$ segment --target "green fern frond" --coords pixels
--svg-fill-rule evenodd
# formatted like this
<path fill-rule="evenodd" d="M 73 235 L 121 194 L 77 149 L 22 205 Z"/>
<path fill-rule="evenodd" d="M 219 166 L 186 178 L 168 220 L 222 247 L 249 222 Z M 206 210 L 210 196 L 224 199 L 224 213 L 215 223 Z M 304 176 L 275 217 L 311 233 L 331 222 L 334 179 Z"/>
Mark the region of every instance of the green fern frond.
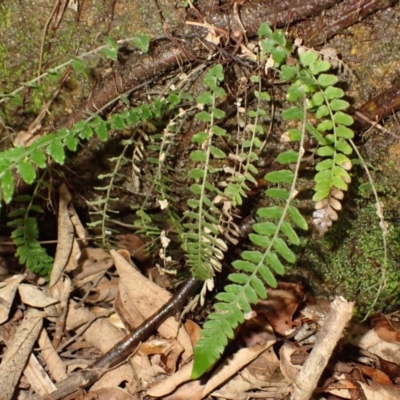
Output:
<path fill-rule="evenodd" d="M 54 259 L 47 254 L 45 249 L 43 248 L 38 240 L 39 235 L 39 231 L 36 218 L 27 216 L 29 212 L 44 212 L 39 206 L 30 204 L 27 208 L 19 208 L 9 213 L 8 216 L 15 219 L 8 222 L 7 226 L 15 228 L 12 233 L 11 236 L 17 248 L 16 255 L 19 259 L 19 262 L 33 272 L 42 276 L 49 276 L 53 266 Z"/>
<path fill-rule="evenodd" d="M 183 235 L 183 247 L 186 253 L 187 261 L 192 270 L 192 275 L 204 281 L 214 275 L 214 270 L 220 270 L 224 253 L 227 249 L 227 245 L 220 237 L 220 222 L 221 211 L 213 201 L 216 196 L 223 196 L 222 192 L 210 182 L 210 175 L 220 170 L 211 166 L 211 160 L 227 157 L 222 151 L 213 145 L 213 137 L 225 135 L 225 130 L 215 125 L 213 120 L 224 117 L 224 112 L 216 107 L 216 99 L 224 96 L 225 92 L 218 84 L 224 80 L 222 65 L 216 65 L 207 72 L 204 78 L 204 84 L 210 89 L 196 98 L 201 110 L 195 117 L 205 123 L 209 126 L 203 131 L 196 133 L 191 140 L 200 147 L 190 153 L 190 159 L 197 166 L 189 171 L 189 177 L 197 182 L 190 186 L 190 190 L 196 198 L 189 199 L 188 204 L 190 211 L 185 212 L 184 217 L 190 221 L 183 224 L 186 231 Z"/>

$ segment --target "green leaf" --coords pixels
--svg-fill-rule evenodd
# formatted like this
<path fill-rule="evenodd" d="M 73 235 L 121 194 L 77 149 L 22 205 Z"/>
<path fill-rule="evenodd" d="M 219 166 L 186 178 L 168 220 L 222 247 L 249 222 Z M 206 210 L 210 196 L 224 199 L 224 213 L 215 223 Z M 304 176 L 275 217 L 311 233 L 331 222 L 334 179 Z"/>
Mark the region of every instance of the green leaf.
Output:
<path fill-rule="evenodd" d="M 330 191 L 330 187 L 329 189 L 323 191 L 319 191 L 314 194 L 312 198 L 313 201 L 316 202 L 325 199 L 329 196 Z"/>
<path fill-rule="evenodd" d="M 292 183 L 294 178 L 294 174 L 292 171 L 288 170 L 282 170 L 278 171 L 275 171 L 268 173 L 264 176 L 264 179 L 269 182 L 276 183 Z"/>
<path fill-rule="evenodd" d="M 322 146 L 324 147 L 319 147 L 317 151 L 317 154 L 322 157 L 329 156 L 331 156 L 335 154 L 335 151 L 333 147 L 331 146 Z"/>
<path fill-rule="evenodd" d="M 249 236 L 250 240 L 256 245 L 261 247 L 266 248 L 268 247 L 270 243 L 270 239 L 269 238 L 265 236 L 252 233 L 250 233 Z"/>
<path fill-rule="evenodd" d="M 192 161 L 199 162 L 206 162 L 207 158 L 207 154 L 205 151 L 201 150 L 195 150 L 190 153 L 190 158 Z"/>
<path fill-rule="evenodd" d="M 235 260 L 232 264 L 234 268 L 245 271 L 245 272 L 252 273 L 255 271 L 256 267 L 252 262 L 241 260 Z"/>
<path fill-rule="evenodd" d="M 283 275 L 285 270 L 283 265 L 279 259 L 276 254 L 270 251 L 270 252 L 267 253 L 265 259 L 270 266 L 275 270 L 275 272 L 281 275 Z M 276 287 L 276 283 L 275 286 L 270 285 L 273 287 Z"/>
<path fill-rule="evenodd" d="M 288 101 L 294 102 L 303 97 L 304 96 L 304 92 L 303 89 L 297 86 L 293 85 L 291 85 L 288 90 L 287 93 L 286 97 Z"/>
<path fill-rule="evenodd" d="M 101 51 L 106 57 L 112 60 L 117 61 L 118 61 L 118 49 L 114 48 L 103 48 Z"/>
<path fill-rule="evenodd" d="M 269 221 L 266 222 L 262 222 L 253 224 L 253 230 L 257 233 L 261 235 L 271 236 L 274 235 L 277 229 L 277 225 Z"/>
<path fill-rule="evenodd" d="M 335 158 L 335 163 L 338 165 L 342 166 L 345 170 L 349 170 L 352 168 L 352 164 L 349 158 L 344 155 L 345 154 L 338 153 Z"/>
<path fill-rule="evenodd" d="M 327 105 L 324 104 L 320 106 L 316 112 L 316 115 L 315 113 L 316 118 L 320 119 L 324 117 L 329 115 L 329 109 Z"/>
<path fill-rule="evenodd" d="M 353 118 L 347 114 L 344 113 L 340 111 L 339 111 L 334 114 L 334 118 L 333 119 L 336 124 L 340 124 L 348 126 L 352 125 L 354 122 Z"/>
<path fill-rule="evenodd" d="M 236 283 L 240 285 L 244 285 L 248 283 L 250 277 L 242 273 L 231 273 L 230 275 L 229 273 L 228 279 L 234 283 Z"/>
<path fill-rule="evenodd" d="M 277 218 L 281 218 L 282 214 L 282 210 L 280 207 L 276 206 L 272 206 L 270 207 L 266 207 L 258 208 L 257 211 L 257 215 L 262 218 L 268 218 L 266 219 L 273 218 L 271 219 Z"/>
<path fill-rule="evenodd" d="M 274 188 L 270 188 L 265 191 L 265 194 L 270 197 L 275 198 L 284 199 L 288 199 L 289 195 L 289 193 L 286 189 Z"/>
<path fill-rule="evenodd" d="M 334 99 L 330 102 L 330 106 L 333 111 L 336 111 L 343 110 L 347 109 L 350 105 L 347 101 L 340 99 Z"/>
<path fill-rule="evenodd" d="M 124 118 L 119 114 L 114 114 L 110 119 L 110 121 L 109 121 L 112 128 L 117 130 L 121 130 L 121 131 L 126 128 L 126 126 Z"/>
<path fill-rule="evenodd" d="M 150 38 L 148 35 L 144 34 L 136 33 L 134 38 L 133 39 L 133 44 L 140 49 L 143 53 L 147 53 L 149 48 Z"/>
<path fill-rule="evenodd" d="M 317 129 L 320 132 L 324 132 L 329 131 L 333 129 L 333 124 L 331 120 L 326 120 L 318 124 Z"/>
<path fill-rule="evenodd" d="M 306 221 L 302 215 L 300 213 L 297 208 L 291 205 L 290 205 L 288 209 L 288 212 L 290 216 L 293 220 L 300 228 L 304 230 L 308 230 L 308 225 Z"/>
<path fill-rule="evenodd" d="M 102 141 L 103 141 L 107 140 L 108 136 L 107 124 L 106 123 L 101 117 L 97 116 L 92 122 L 92 127 L 94 131 Z"/>
<path fill-rule="evenodd" d="M 200 95 L 196 99 L 198 103 L 204 105 L 209 104 L 209 105 L 213 104 L 213 96 L 210 91 L 205 91 L 207 92 L 204 92 Z"/>
<path fill-rule="evenodd" d="M 296 75 L 298 70 L 297 66 L 293 66 L 283 65 L 281 68 L 280 74 L 279 76 L 281 80 L 286 81 L 290 80 Z"/>
<path fill-rule="evenodd" d="M 332 169 L 333 165 L 333 160 L 331 159 L 327 159 L 323 161 L 318 163 L 315 168 L 317 171 L 321 171 L 329 169 Z"/>
<path fill-rule="evenodd" d="M 107 36 L 103 38 L 104 42 L 110 46 L 112 48 L 117 50 L 118 49 L 118 45 L 114 39 L 108 36 Z"/>
<path fill-rule="evenodd" d="M 212 115 L 209 113 L 205 111 L 204 111 L 197 113 L 196 116 L 197 119 L 203 122 L 211 122 L 212 120 Z"/>
<path fill-rule="evenodd" d="M 348 142 L 342 139 L 341 139 L 336 142 L 336 149 L 347 155 L 350 155 L 352 152 L 352 148 L 348 143 Z"/>
<path fill-rule="evenodd" d="M 210 151 L 211 153 L 215 158 L 222 159 L 226 158 L 226 154 L 221 150 L 214 146 L 210 145 Z"/>
<path fill-rule="evenodd" d="M 193 135 L 191 141 L 194 143 L 202 144 L 209 138 L 209 134 L 206 132 L 201 131 Z"/>
<path fill-rule="evenodd" d="M 3 195 L 5 203 L 9 203 L 12 199 L 12 198 L 14 191 L 14 181 L 13 176 L 10 170 L 7 170 L 3 175 L 0 182 L 1 188 Z"/>
<path fill-rule="evenodd" d="M 323 87 L 331 86 L 337 83 L 338 81 L 338 80 L 337 76 L 330 74 L 322 74 L 318 76 L 318 83 Z"/>
<path fill-rule="evenodd" d="M 283 233 L 286 235 L 290 242 L 294 245 L 299 245 L 300 243 L 299 237 L 298 236 L 292 227 L 287 221 L 283 221 L 282 226 L 281 228 Z"/>
<path fill-rule="evenodd" d="M 46 157 L 44 153 L 43 153 L 41 149 L 35 148 L 32 152 L 30 156 L 31 161 L 36 164 L 39 168 L 45 168 L 46 166 Z"/>
<path fill-rule="evenodd" d="M 63 164 L 65 159 L 65 154 L 63 146 L 60 139 L 61 138 L 55 137 L 50 144 L 47 149 L 47 153 L 54 159 L 54 161 L 60 164 Z"/>
<path fill-rule="evenodd" d="M 287 261 L 291 263 L 295 263 L 296 258 L 294 254 L 289 248 L 284 241 L 280 238 L 276 238 L 273 244 L 273 246 L 278 253 Z"/>
<path fill-rule="evenodd" d="M 72 68 L 77 72 L 80 73 L 86 70 L 86 66 L 84 62 L 78 59 L 74 59 L 71 64 Z"/>
<path fill-rule="evenodd" d="M 286 60 L 287 54 L 285 50 L 283 48 L 279 47 L 275 47 L 271 49 L 271 55 L 276 64 L 280 65 L 282 63 Z"/>
<path fill-rule="evenodd" d="M 259 266 L 259 273 L 264 280 L 270 287 L 275 288 L 277 287 L 277 282 L 274 276 L 268 267 L 263 264 Z M 272 253 L 268 253 L 266 258 L 268 258 L 268 255 Z M 279 260 L 278 261 L 280 264 Z"/>
<path fill-rule="evenodd" d="M 25 160 L 21 160 L 17 165 L 17 169 L 22 178 L 27 184 L 32 184 L 36 177 L 36 172 L 31 163 Z"/>
<path fill-rule="evenodd" d="M 320 106 L 325 102 L 324 97 L 322 93 L 320 92 L 316 92 L 309 101 L 309 108 L 314 108 Z"/>
<path fill-rule="evenodd" d="M 288 109 L 283 111 L 281 117 L 282 115 L 282 119 L 287 120 L 303 120 L 304 114 L 303 110 L 297 107 L 292 107 Z"/>
<path fill-rule="evenodd" d="M 319 55 L 317 52 L 310 50 L 299 54 L 299 58 L 302 65 L 307 67 L 307 66 L 319 59 Z"/>
<path fill-rule="evenodd" d="M 317 141 L 320 145 L 326 145 L 327 143 L 325 139 L 318 130 L 315 129 L 310 123 L 306 123 L 306 129 Z"/>
<path fill-rule="evenodd" d="M 293 150 L 289 150 L 282 153 L 280 153 L 276 159 L 280 164 L 285 164 L 296 163 L 299 156 L 298 152 L 297 152 Z"/>
<path fill-rule="evenodd" d="M 272 30 L 267 23 L 266 24 L 265 22 L 261 24 L 257 32 L 258 36 L 260 37 L 264 37 L 266 36 L 271 37 L 272 33 Z"/>
<path fill-rule="evenodd" d="M 220 136 L 224 136 L 226 134 L 226 130 L 216 125 L 213 125 L 211 128 L 211 130 L 215 135 Z"/>
<path fill-rule="evenodd" d="M 352 139 L 354 136 L 354 132 L 350 129 L 342 125 L 338 125 L 335 130 L 337 135 L 337 136 L 346 139 Z"/>
<path fill-rule="evenodd" d="M 204 179 L 205 175 L 205 171 L 203 169 L 195 168 L 191 170 L 190 170 L 188 174 L 189 177 L 193 179 Z"/>
<path fill-rule="evenodd" d="M 317 75 L 322 72 L 328 71 L 331 67 L 331 65 L 328 61 L 324 60 L 316 60 L 316 61 L 310 64 L 309 68 L 313 75 Z"/>
<path fill-rule="evenodd" d="M 256 293 L 254 289 L 252 287 L 248 286 L 244 286 L 244 292 L 248 302 L 255 304 L 258 302 L 258 298 Z"/>
<path fill-rule="evenodd" d="M 248 251 L 246 250 L 241 253 L 241 257 L 245 260 L 251 261 L 251 262 L 255 263 L 259 263 L 261 262 L 263 258 L 263 254 L 261 252 L 257 251 Z"/>
<path fill-rule="evenodd" d="M 267 297 L 267 292 L 263 283 L 257 276 L 253 275 L 251 278 L 250 283 L 253 288 L 255 291 L 258 297 L 258 299 L 253 303 L 256 303 L 257 302 L 259 298 L 264 299 Z"/>
<path fill-rule="evenodd" d="M 344 96 L 344 92 L 342 89 L 332 86 L 330 86 L 325 89 L 325 95 L 327 98 L 329 100 L 337 98 L 340 98 Z"/>

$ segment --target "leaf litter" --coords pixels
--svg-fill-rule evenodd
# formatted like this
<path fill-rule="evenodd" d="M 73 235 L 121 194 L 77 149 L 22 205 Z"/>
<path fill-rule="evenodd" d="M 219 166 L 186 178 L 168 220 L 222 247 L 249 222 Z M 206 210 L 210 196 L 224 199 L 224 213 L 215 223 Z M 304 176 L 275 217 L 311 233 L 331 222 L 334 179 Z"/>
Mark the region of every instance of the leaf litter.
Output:
<path fill-rule="evenodd" d="M 161 309 L 172 298 L 170 293 L 143 275 L 123 250 L 109 252 L 91 247 L 81 241 L 77 250 L 73 250 L 78 235 L 68 235 L 72 226 L 81 226 L 68 220 L 65 227 L 59 224 L 59 245 L 62 251 L 56 252 L 56 264 L 63 266 L 50 277 L 51 285 L 24 282 L 24 275 L 15 275 L 0 283 L 2 314 L 0 334 L 4 343 L 0 367 L 1 399 L 10 399 L 20 396 L 33 399 L 56 398 L 81 399 L 99 398 L 136 399 L 143 398 L 184 399 L 222 398 L 227 399 L 240 399 L 265 397 L 278 399 L 294 393 L 296 399 L 309 398 L 316 386 L 318 393 L 330 394 L 336 398 L 359 398 L 363 393 L 367 399 L 396 398 L 399 394 L 398 382 L 400 374 L 400 331 L 393 326 L 391 320 L 381 314 L 376 314 L 367 322 L 350 321 L 353 314 L 353 304 L 339 297 L 324 307 L 314 304 L 313 298 L 302 285 L 280 282 L 277 289 L 268 289 L 268 299 L 258 303 L 237 332 L 236 337 L 215 369 L 208 373 L 206 379 L 191 381 L 193 346 L 197 340 L 200 327 L 188 318 L 184 322 L 171 316 L 139 345 L 127 360 L 112 368 L 99 371 L 90 387 L 84 387 L 85 375 L 74 381 L 74 386 L 63 392 L 63 382 L 70 382 L 76 371 L 87 371 L 103 354 L 110 351 L 123 339 Z M 58 221 L 77 218 L 70 205 L 67 189 L 63 187 L 64 195 L 60 197 L 59 211 L 65 213 Z M 70 294 L 77 288 L 87 293 L 81 300 Z M 124 245 L 132 252 L 132 242 L 128 246 L 125 239 Z M 51 392 L 60 393 L 61 397 L 52 397 Z M 141 246 L 139 239 L 131 241 Z"/>

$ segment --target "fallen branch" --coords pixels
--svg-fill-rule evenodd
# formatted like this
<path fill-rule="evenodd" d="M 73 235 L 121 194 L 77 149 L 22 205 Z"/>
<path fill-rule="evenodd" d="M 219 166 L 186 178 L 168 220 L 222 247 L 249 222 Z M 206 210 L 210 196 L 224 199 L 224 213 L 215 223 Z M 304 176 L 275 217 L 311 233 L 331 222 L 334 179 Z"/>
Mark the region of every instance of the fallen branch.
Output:
<path fill-rule="evenodd" d="M 354 302 L 348 303 L 343 297 L 336 297 L 332 303 L 321 331 L 317 335 L 317 339 L 312 351 L 302 367 L 296 379 L 294 386 L 295 388 L 291 398 L 294 400 L 308 400 L 310 399 L 327 364 L 341 336 L 346 325 L 353 315 Z"/>

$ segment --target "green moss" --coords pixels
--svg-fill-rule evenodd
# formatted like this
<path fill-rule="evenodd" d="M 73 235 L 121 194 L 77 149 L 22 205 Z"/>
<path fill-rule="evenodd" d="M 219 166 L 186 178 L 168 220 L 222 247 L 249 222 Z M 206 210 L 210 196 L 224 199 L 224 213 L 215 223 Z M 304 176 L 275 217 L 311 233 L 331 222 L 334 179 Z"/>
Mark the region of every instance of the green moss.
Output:
<path fill-rule="evenodd" d="M 359 310 L 365 313 L 370 307 L 377 295 L 380 285 L 384 279 L 385 285 L 375 309 L 389 309 L 394 307 L 398 304 L 400 273 L 398 266 L 400 259 L 400 225 L 391 223 L 387 237 L 388 247 L 388 257 L 386 271 L 384 265 L 384 253 L 382 235 L 376 211 L 375 204 L 361 201 L 355 213 L 345 209 L 339 220 L 325 237 L 319 240 L 309 241 L 300 259 L 301 267 L 307 269 L 311 275 L 311 284 L 317 293 L 324 296 L 343 295 L 348 301 L 355 301 Z M 394 222 L 396 218 L 388 218 L 389 222 Z M 324 284 L 319 284 L 320 279 Z"/>

